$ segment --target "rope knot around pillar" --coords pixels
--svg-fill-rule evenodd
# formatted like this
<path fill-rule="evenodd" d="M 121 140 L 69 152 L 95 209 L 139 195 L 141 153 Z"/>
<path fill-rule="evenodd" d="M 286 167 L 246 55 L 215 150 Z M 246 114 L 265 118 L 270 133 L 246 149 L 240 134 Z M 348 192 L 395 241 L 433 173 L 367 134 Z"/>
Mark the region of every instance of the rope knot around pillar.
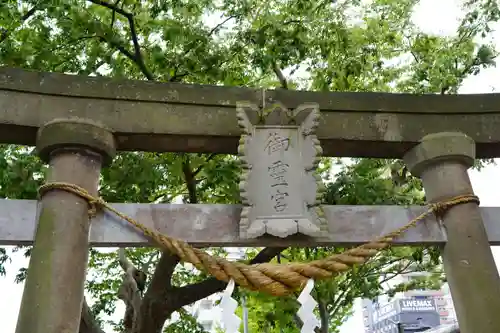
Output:
<path fill-rule="evenodd" d="M 88 212 L 90 218 L 92 218 L 96 217 L 99 210 L 102 206 L 102 205 L 99 200 L 89 200 L 88 203 L 89 207 Z"/>
<path fill-rule="evenodd" d="M 476 195 L 468 194 L 456 196 L 448 200 L 444 201 L 437 202 L 429 204 L 431 212 L 433 212 L 437 219 L 442 219 L 448 210 L 453 206 L 460 204 L 468 203 L 473 202 L 479 205 L 480 201 Z"/>
<path fill-rule="evenodd" d="M 90 218 L 96 217 L 99 210 L 106 206 L 107 204 L 102 198 L 91 195 L 88 191 L 83 188 L 76 185 L 67 183 L 59 182 L 52 182 L 41 185 L 38 191 L 41 198 L 45 193 L 54 190 L 62 190 L 76 195 L 82 198 L 87 201 L 89 207 L 88 212 Z"/>
<path fill-rule="evenodd" d="M 90 206 L 89 214 L 96 213 L 98 208 L 105 208 L 132 225 L 162 248 L 178 256 L 181 261 L 193 264 L 197 269 L 202 270 L 222 281 L 229 282 L 232 278 L 238 286 L 251 290 L 260 291 L 276 296 L 285 296 L 303 288 L 309 279 L 319 280 L 331 278 L 337 274 L 348 271 L 354 266 L 363 264 L 380 252 L 390 246 L 393 240 L 433 213 L 445 211 L 453 206 L 470 202 L 480 202 L 476 195 L 461 195 L 445 201 L 431 204 L 429 209 L 416 217 L 402 227 L 372 241 L 346 251 L 340 254 L 335 254 L 325 258 L 304 263 L 295 262 L 284 264 L 267 263 L 263 264 L 247 264 L 239 262 L 233 262 L 226 259 L 210 255 L 202 250 L 193 247 L 184 241 L 167 236 L 145 226 L 126 215 L 118 211 L 99 197 L 95 197 L 83 188 L 74 184 L 58 182 L 59 183 L 48 183 L 40 187 L 40 194 L 55 189 L 67 191 L 86 199 Z"/>
<path fill-rule="evenodd" d="M 448 206 L 440 202 L 436 202 L 438 203 L 433 203 L 429 205 L 431 210 L 433 211 L 434 215 L 438 221 L 442 220 L 448 208 Z"/>

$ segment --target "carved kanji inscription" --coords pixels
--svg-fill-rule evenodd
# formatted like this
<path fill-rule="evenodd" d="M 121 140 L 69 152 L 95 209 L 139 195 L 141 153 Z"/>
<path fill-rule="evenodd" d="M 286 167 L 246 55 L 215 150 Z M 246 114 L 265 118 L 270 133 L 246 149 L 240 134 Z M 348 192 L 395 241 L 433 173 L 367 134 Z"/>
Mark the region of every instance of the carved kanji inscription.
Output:
<path fill-rule="evenodd" d="M 298 233 L 313 236 L 320 234 L 326 227 L 319 201 L 323 188 L 321 180 L 316 171 L 322 151 L 314 132 L 318 124 L 320 113 L 317 104 L 304 104 L 294 110 L 290 110 L 278 103 L 264 109 L 260 109 L 254 105 L 246 103 L 238 103 L 237 110 L 239 124 L 243 132 L 240 140 L 239 151 L 243 169 L 240 185 L 243 208 L 240 223 L 240 237 L 245 238 L 253 238 L 266 234 L 283 237 Z"/>

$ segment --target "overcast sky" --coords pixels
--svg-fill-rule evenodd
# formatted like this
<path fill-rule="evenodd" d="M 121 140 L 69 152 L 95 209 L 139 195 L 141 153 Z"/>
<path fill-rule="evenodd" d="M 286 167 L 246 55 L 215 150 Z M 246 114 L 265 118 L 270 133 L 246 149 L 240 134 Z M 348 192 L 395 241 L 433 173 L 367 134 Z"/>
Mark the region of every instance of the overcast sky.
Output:
<path fill-rule="evenodd" d="M 426 32 L 445 34 L 453 34 L 456 30 L 458 19 L 461 14 L 458 0 L 422 0 L 414 16 L 415 22 Z M 6 277 L 0 277 L 0 321 L 3 333 L 14 333 L 22 294 L 22 286 L 13 282 L 18 268 L 27 266 L 27 260 L 18 254 L 13 256 L 13 263 L 8 266 L 8 273 Z M 480 172 L 470 171 L 471 178 L 475 193 L 480 197 L 482 206 L 500 206 L 500 197 L 497 192 L 500 187 L 500 162 L 498 166 L 488 166 Z M 465 93 L 486 93 L 500 90 L 500 68 L 484 70 L 480 75 L 471 78 L 466 81 L 460 92 Z M 354 315 L 342 328 L 341 333 L 364 333 L 362 316 L 358 304 Z M 500 263 L 500 248 L 495 246 L 493 250 L 498 267 Z M 496 39 L 500 42 L 500 32 L 496 32 Z M 497 48 L 500 49 L 500 45 L 497 41 Z"/>

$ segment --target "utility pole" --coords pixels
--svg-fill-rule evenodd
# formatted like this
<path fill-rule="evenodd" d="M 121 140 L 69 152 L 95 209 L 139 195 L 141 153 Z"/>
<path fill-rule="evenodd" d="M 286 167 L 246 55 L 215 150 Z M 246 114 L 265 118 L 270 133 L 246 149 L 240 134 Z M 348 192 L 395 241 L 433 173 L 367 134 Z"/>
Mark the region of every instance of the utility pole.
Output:
<path fill-rule="evenodd" d="M 241 300 L 241 304 L 243 312 L 243 325 L 244 333 L 248 333 L 248 309 L 246 305 L 246 296 L 247 295 L 243 294 Z"/>

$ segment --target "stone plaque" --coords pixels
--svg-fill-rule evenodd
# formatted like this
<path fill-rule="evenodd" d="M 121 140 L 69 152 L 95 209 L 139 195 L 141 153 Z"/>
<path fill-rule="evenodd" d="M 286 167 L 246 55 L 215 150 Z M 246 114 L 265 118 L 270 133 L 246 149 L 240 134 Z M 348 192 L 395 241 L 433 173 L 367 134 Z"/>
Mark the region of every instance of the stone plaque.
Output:
<path fill-rule="evenodd" d="M 240 223 L 240 238 L 253 238 L 266 234 L 283 237 L 298 233 L 310 236 L 317 236 L 326 230 L 326 223 L 320 205 L 320 199 L 324 188 L 320 177 L 316 171 L 322 151 L 319 141 L 314 134 L 320 117 L 318 104 L 304 104 L 293 110 L 289 110 L 280 103 L 261 109 L 252 104 L 240 102 L 237 106 L 238 123 L 242 131 L 238 150 L 242 164 L 242 174 L 240 182 L 240 188 L 243 207 Z"/>

